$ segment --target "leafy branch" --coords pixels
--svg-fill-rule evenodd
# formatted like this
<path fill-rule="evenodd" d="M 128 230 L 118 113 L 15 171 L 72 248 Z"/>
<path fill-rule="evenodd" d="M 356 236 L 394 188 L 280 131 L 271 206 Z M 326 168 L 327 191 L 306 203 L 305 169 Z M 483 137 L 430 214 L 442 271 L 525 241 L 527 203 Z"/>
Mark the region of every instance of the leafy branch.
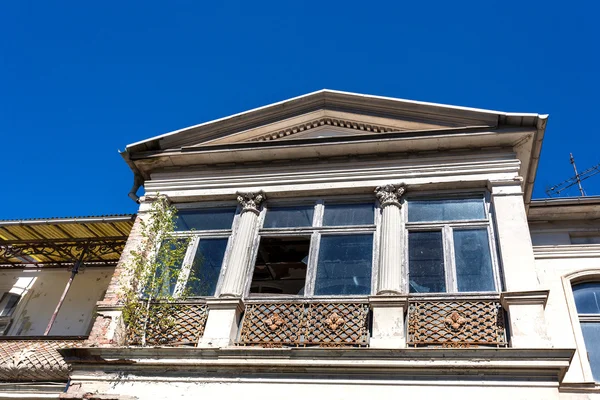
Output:
<path fill-rule="evenodd" d="M 147 219 L 140 219 L 140 242 L 137 248 L 131 252 L 130 257 L 124 268 L 120 289 L 120 299 L 123 305 L 123 319 L 127 328 L 127 342 L 131 344 L 139 344 L 143 346 L 147 344 L 147 327 L 151 324 L 154 331 L 167 332 L 173 327 L 176 308 L 176 300 L 187 297 L 187 290 L 177 287 L 180 274 L 189 269 L 183 262 L 190 239 L 172 236 L 176 226 L 177 212 L 175 207 L 170 205 L 166 197 L 159 195 L 153 203 Z"/>

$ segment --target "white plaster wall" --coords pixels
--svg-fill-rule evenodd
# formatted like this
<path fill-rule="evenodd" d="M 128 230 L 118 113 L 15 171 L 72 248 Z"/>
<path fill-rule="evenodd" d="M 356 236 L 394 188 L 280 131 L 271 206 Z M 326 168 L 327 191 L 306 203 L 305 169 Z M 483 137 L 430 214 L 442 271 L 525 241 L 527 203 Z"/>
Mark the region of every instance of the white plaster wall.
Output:
<path fill-rule="evenodd" d="M 552 346 L 556 348 L 576 348 L 575 331 L 580 327 L 572 325 L 567 302 L 567 296 L 560 277 L 579 271 L 595 268 L 600 268 L 600 257 L 585 257 L 561 256 L 559 252 L 551 257 L 538 253 L 536 259 L 537 272 L 541 287 L 551 290 L 545 310 L 545 314 L 548 327 L 548 331 L 552 341 Z M 574 356 L 564 381 L 566 383 L 584 382 L 583 369 L 581 362 L 587 362 L 585 356 L 580 358 L 579 348 Z M 560 246 L 566 249 L 573 246 Z"/>
<path fill-rule="evenodd" d="M 0 292 L 11 290 L 14 292 L 20 282 L 26 282 L 30 283 L 22 291 L 22 297 L 13 316 L 13 323 L 9 332 L 10 335 L 20 335 L 35 336 L 43 334 L 62 294 L 70 276 L 70 272 L 64 269 L 0 271 Z M 115 268 L 87 268 L 76 276 L 49 335 L 64 335 L 73 336 L 86 335 L 89 329 L 95 305 L 101 298 L 108 285 L 114 269 Z"/>
<path fill-rule="evenodd" d="M 459 381 L 449 382 L 442 379 L 435 379 L 428 381 L 385 381 L 363 380 L 342 381 L 312 380 L 308 382 L 302 382 L 296 379 L 240 381 L 227 381 L 221 380 L 188 382 L 182 381 L 169 381 L 157 382 L 155 378 L 144 382 L 118 381 L 111 384 L 95 382 L 82 382 L 87 391 L 92 388 L 103 394 L 116 394 L 134 396 L 139 399 L 176 399 L 180 398 L 257 400 L 274 399 L 298 400 L 317 399 L 337 400 L 394 399 L 451 399 L 472 400 L 491 399 L 530 400 L 541 399 L 548 400 L 560 398 L 556 387 L 540 385 L 516 385 L 510 382 L 498 383 L 479 381 L 468 383 Z"/>

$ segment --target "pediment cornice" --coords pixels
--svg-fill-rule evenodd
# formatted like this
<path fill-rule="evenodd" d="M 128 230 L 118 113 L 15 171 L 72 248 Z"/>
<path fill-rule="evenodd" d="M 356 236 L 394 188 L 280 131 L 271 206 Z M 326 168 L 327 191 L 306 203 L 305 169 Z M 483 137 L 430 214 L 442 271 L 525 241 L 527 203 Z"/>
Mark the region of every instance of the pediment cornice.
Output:
<path fill-rule="evenodd" d="M 397 131 L 401 129 L 390 126 L 380 125 L 360 122 L 341 118 L 323 117 L 314 120 L 292 126 L 288 128 L 279 130 L 253 138 L 251 141 L 267 141 L 280 139 L 316 128 L 328 126 L 349 129 L 362 132 L 384 133 Z"/>

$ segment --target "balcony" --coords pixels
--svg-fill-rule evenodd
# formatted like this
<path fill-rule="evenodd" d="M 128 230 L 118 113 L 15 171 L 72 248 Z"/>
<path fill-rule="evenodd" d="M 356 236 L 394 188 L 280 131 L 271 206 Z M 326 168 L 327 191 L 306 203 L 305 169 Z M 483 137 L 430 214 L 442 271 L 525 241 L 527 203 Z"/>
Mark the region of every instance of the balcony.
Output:
<path fill-rule="evenodd" d="M 373 332 L 374 314 L 372 310 L 375 305 L 371 299 L 349 300 L 270 299 L 250 299 L 245 301 L 235 345 L 268 348 L 295 347 L 369 347 Z M 405 311 L 400 319 L 395 313 L 397 309 L 383 309 L 389 317 L 405 321 L 404 335 L 407 347 L 508 347 L 505 312 L 496 296 L 444 295 L 436 297 L 403 297 L 398 306 Z M 127 344 L 131 346 L 166 346 L 177 347 L 186 346 L 197 347 L 201 340 L 209 317 L 209 305 L 199 300 L 164 305 L 152 304 L 149 320 L 129 328 Z"/>

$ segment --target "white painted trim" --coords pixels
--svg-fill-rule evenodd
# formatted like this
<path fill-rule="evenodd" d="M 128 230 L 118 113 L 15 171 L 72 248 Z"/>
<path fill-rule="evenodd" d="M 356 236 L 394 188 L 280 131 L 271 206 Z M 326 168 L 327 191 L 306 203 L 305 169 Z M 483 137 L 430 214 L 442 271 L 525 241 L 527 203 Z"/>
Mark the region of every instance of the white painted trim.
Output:
<path fill-rule="evenodd" d="M 577 351 L 573 359 L 577 359 L 584 377 L 584 382 L 594 382 L 594 380 L 590 364 L 587 358 L 587 352 L 578 314 L 572 289 L 572 285 L 589 281 L 600 281 L 600 268 L 598 269 L 590 269 L 582 270 L 567 274 L 561 277 L 561 281 L 562 285 L 568 312 L 576 344 Z"/>

